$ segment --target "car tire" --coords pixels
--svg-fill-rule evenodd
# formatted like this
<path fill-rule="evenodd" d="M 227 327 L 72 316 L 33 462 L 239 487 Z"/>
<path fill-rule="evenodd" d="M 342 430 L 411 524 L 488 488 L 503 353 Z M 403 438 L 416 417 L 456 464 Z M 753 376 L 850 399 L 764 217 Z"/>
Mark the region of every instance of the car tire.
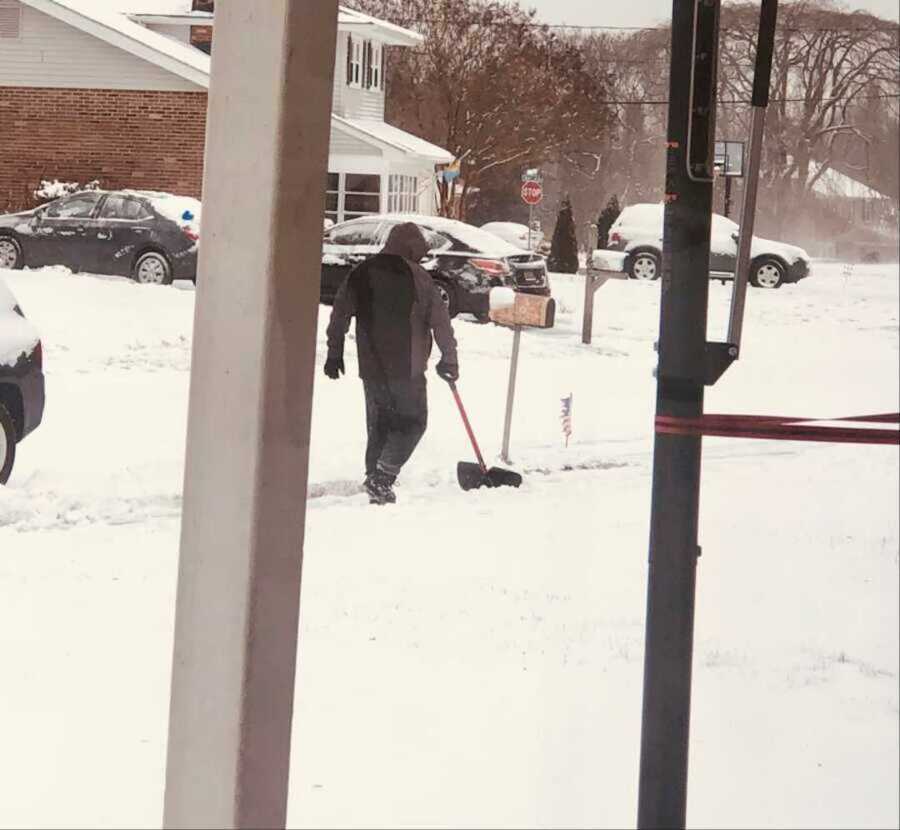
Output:
<path fill-rule="evenodd" d="M 435 279 L 434 284 L 438 291 L 445 306 L 447 307 L 449 316 L 453 318 L 458 314 L 458 304 L 454 287 L 447 280 Z"/>
<path fill-rule="evenodd" d="M 751 284 L 758 288 L 771 289 L 779 288 L 783 284 L 785 277 L 785 269 L 783 264 L 778 260 L 770 257 L 766 257 L 755 261 L 751 264 L 750 279 Z"/>
<path fill-rule="evenodd" d="M 5 268 L 13 270 L 17 270 L 22 268 L 24 264 L 24 259 L 21 245 L 18 240 L 11 236 L 5 235 L 0 237 L 0 268 Z"/>
<path fill-rule="evenodd" d="M 660 261 L 658 255 L 650 251 L 641 251 L 632 255 L 630 261 L 628 268 L 628 274 L 630 279 L 645 281 L 654 281 L 660 278 Z"/>
<path fill-rule="evenodd" d="M 17 436 L 13 418 L 4 404 L 0 402 L 0 485 L 6 484 L 10 477 L 15 459 Z"/>
<path fill-rule="evenodd" d="M 172 268 L 165 255 L 157 251 L 149 251 L 139 256 L 135 262 L 132 273 L 132 279 L 141 284 L 170 285 L 173 280 Z"/>

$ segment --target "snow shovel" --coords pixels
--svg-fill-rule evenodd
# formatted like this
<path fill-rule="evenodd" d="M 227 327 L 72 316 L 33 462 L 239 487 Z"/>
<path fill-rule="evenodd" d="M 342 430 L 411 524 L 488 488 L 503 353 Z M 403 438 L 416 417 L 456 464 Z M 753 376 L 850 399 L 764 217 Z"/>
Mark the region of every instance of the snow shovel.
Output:
<path fill-rule="evenodd" d="M 478 460 L 477 464 L 469 462 L 458 462 L 457 473 L 458 481 L 462 489 L 466 491 L 483 487 L 500 487 L 505 486 L 520 487 L 523 478 L 518 473 L 497 467 L 487 468 L 457 389 L 456 384 L 452 382 L 449 385 L 460 413 L 465 428 L 475 453 Z"/>

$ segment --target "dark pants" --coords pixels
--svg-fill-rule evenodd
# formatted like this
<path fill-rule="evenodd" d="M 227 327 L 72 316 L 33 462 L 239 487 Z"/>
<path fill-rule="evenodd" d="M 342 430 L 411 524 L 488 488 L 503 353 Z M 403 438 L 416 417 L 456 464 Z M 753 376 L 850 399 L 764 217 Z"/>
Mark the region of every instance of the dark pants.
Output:
<path fill-rule="evenodd" d="M 427 401 L 426 380 L 424 375 L 412 380 L 395 380 L 379 381 L 372 379 L 363 379 L 365 395 L 368 440 L 365 460 L 367 476 L 379 471 L 395 477 L 409 458 L 426 430 L 427 422 Z"/>

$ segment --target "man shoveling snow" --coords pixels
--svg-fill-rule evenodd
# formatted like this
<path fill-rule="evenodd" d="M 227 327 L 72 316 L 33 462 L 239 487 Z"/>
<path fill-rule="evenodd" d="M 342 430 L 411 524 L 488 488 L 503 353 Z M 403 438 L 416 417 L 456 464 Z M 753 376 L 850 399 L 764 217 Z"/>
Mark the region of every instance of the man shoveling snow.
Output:
<path fill-rule="evenodd" d="M 364 485 L 372 503 L 385 504 L 397 501 L 392 485 L 427 429 L 427 395 L 425 374 L 434 336 L 442 356 L 435 369 L 440 377 L 451 384 L 459 378 L 457 349 L 448 311 L 430 275 L 418 264 L 429 250 L 421 230 L 413 222 L 394 226 L 381 253 L 355 267 L 337 292 L 327 332 L 328 356 L 323 370 L 330 379 L 338 379 L 345 370 L 343 360 L 344 342 L 351 318 L 355 316 L 359 374 L 364 384 L 368 440 L 365 459 L 366 477 Z"/>

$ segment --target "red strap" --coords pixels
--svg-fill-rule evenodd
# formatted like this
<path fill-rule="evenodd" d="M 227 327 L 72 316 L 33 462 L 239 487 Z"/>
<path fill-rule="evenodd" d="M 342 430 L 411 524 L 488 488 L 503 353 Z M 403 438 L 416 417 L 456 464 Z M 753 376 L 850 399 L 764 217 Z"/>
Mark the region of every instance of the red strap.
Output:
<path fill-rule="evenodd" d="M 659 415 L 656 419 L 656 432 L 663 434 L 700 436 L 704 435 L 730 437 L 821 442 L 900 445 L 900 429 L 878 429 L 848 426 L 827 426 L 813 422 L 827 420 L 873 423 L 900 423 L 900 413 L 885 414 L 823 419 L 776 416 L 721 414 L 708 414 L 695 418 Z"/>

